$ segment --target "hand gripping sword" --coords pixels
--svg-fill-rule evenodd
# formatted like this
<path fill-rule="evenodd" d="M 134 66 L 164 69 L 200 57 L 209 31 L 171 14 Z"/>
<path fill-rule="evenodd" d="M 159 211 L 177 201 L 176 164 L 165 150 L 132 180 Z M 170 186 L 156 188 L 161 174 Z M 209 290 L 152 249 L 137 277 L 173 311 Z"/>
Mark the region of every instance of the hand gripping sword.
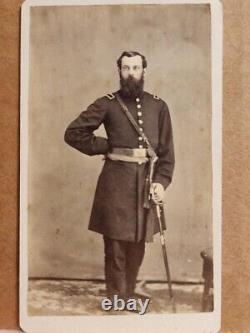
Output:
<path fill-rule="evenodd" d="M 172 305 L 172 309 L 175 314 L 176 312 L 176 308 L 175 301 L 173 293 L 172 286 L 170 271 L 169 266 L 167 254 L 166 243 L 164 235 L 164 233 L 162 221 L 162 211 L 163 203 L 158 203 L 160 204 L 156 204 L 156 210 L 159 227 L 160 233 L 160 241 L 161 243 L 163 256 L 167 279 L 168 283 L 168 287 L 170 299 Z"/>

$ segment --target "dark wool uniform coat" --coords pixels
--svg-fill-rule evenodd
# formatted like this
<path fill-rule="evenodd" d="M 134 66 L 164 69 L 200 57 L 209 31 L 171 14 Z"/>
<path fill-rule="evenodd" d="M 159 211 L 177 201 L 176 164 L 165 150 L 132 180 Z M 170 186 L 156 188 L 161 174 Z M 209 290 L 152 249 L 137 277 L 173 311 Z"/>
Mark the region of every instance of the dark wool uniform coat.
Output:
<path fill-rule="evenodd" d="M 157 224 L 154 208 L 147 210 L 143 208 L 144 194 L 143 196 L 145 178 L 147 173 L 148 163 L 139 164 L 134 162 L 114 161 L 106 158 L 104 165 L 98 180 L 89 226 L 90 230 L 95 231 L 113 239 L 136 242 L 141 240 L 152 241 L 155 233 L 159 231 Z M 90 155 L 106 154 L 114 148 L 146 148 L 141 138 L 134 129 L 124 113 L 115 95 L 120 91 L 98 99 L 76 118 L 67 128 L 65 134 L 65 141 L 70 145 L 85 154 Z M 147 136 L 159 158 L 155 170 L 153 181 L 161 183 L 165 189 L 171 182 L 174 165 L 174 153 L 171 121 L 169 111 L 166 103 L 157 97 L 144 91 L 137 99 L 121 97 L 129 110 Z M 103 123 L 109 138 L 97 137 L 93 132 Z"/>

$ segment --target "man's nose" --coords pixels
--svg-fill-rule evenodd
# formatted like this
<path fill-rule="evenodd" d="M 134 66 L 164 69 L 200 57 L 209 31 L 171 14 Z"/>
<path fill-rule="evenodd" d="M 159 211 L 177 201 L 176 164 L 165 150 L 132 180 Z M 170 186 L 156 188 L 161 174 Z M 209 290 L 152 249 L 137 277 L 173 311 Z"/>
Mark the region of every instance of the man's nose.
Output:
<path fill-rule="evenodd" d="M 130 68 L 129 71 L 129 75 L 134 76 L 135 72 L 133 68 Z"/>

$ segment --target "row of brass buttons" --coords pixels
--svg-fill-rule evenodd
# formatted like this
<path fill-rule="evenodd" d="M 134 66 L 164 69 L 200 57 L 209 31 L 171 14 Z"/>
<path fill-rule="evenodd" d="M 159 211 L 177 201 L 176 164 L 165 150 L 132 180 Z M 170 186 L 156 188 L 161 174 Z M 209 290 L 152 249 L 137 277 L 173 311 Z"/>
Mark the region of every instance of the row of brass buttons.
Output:
<path fill-rule="evenodd" d="M 137 112 L 139 126 L 140 124 L 142 127 L 143 121 L 143 120 L 139 118 L 142 117 L 142 113 L 141 108 L 142 107 L 140 103 L 140 99 L 138 98 L 136 98 L 137 105 L 136 106 L 138 111 Z M 140 145 L 139 143 L 139 148 L 143 149 L 143 145 L 141 144 L 143 139 L 140 135 L 138 138 Z M 141 127 L 139 128 L 141 132 L 143 132 L 143 128 Z M 141 163 L 143 162 L 138 162 L 139 165 L 143 164 Z"/>

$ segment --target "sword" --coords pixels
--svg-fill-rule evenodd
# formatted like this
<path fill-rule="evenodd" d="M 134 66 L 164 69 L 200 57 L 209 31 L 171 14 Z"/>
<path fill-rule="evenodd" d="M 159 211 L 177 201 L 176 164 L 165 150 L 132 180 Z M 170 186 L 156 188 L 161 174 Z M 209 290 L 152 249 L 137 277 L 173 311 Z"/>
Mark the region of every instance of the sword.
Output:
<path fill-rule="evenodd" d="M 168 284 L 168 289 L 173 312 L 176 313 L 176 308 L 174 296 L 172 288 L 172 285 L 170 272 L 167 254 L 166 244 L 162 222 L 162 214 L 161 207 L 163 207 L 163 203 L 159 204 L 156 204 L 156 210 L 159 227 L 160 233 L 160 241 L 161 243 L 163 256 L 166 273 Z"/>

